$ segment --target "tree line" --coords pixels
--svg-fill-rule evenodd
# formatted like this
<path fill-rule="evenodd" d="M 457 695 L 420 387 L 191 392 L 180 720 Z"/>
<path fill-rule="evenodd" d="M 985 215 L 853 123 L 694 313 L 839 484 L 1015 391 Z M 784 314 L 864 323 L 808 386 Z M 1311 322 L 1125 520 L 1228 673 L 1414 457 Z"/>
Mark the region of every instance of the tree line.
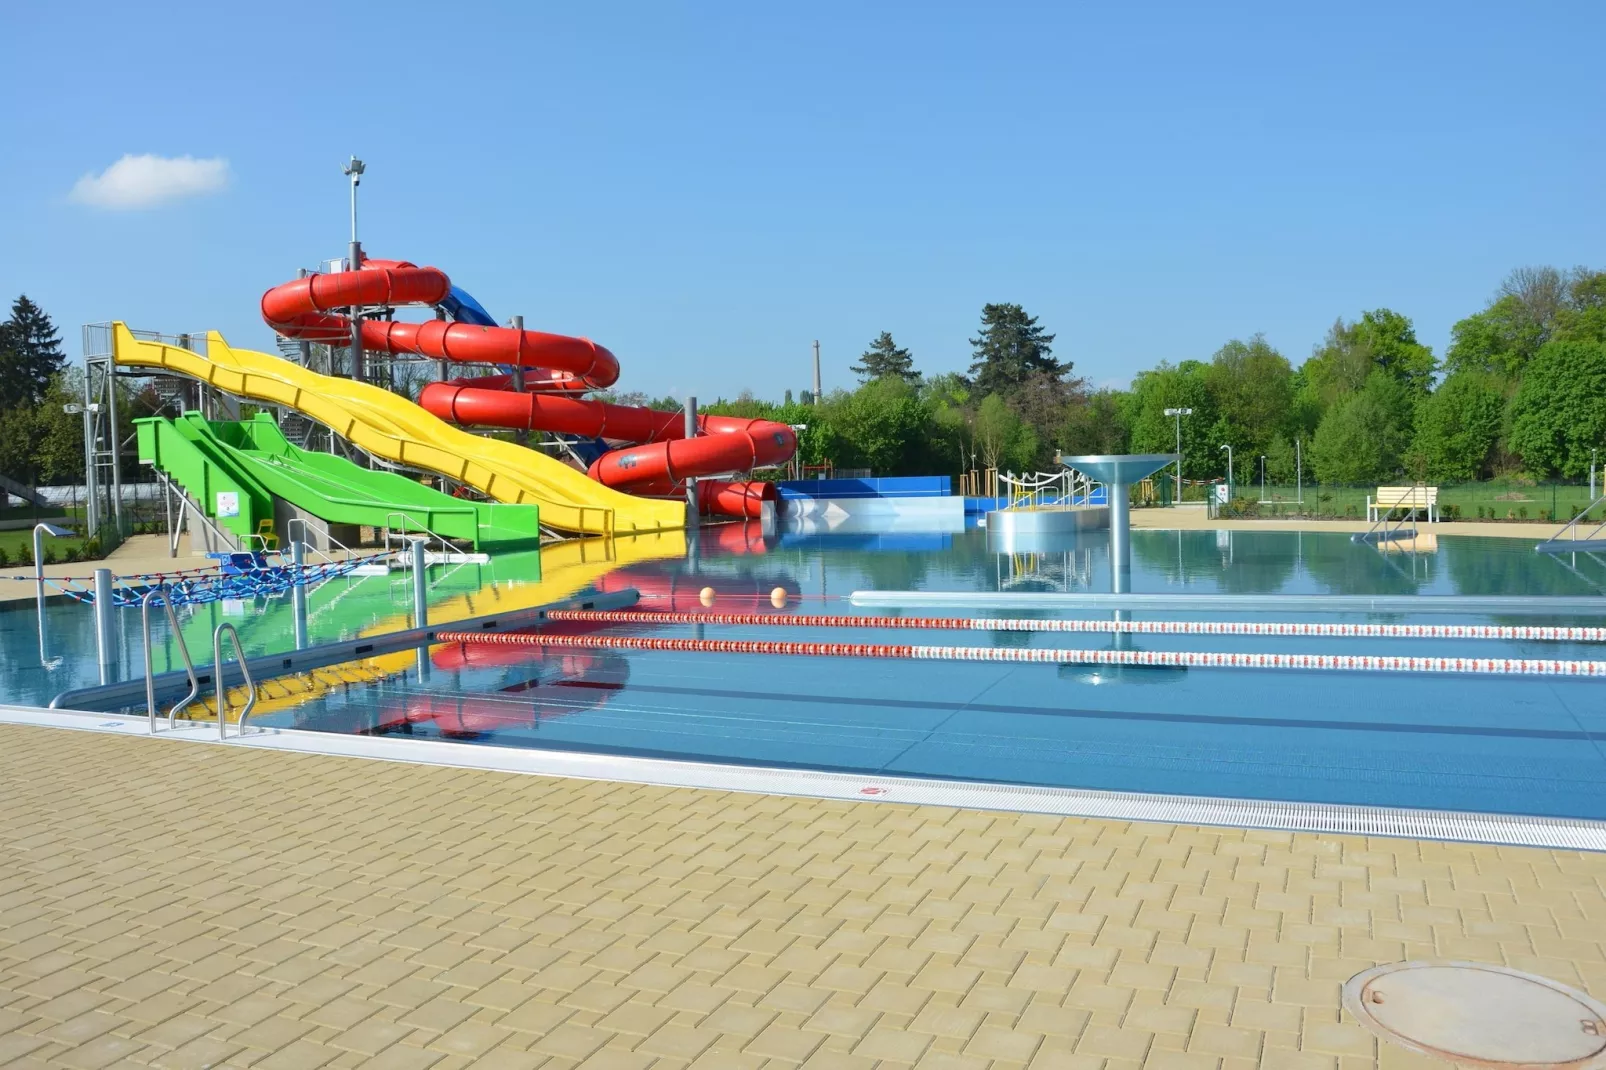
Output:
<path fill-rule="evenodd" d="M 748 395 L 709 406 L 710 411 L 807 425 L 799 437 L 803 463 L 870 468 L 881 474 L 918 474 L 993 467 L 1020 471 L 1050 465 L 1055 453 L 1173 452 L 1180 436 L 1185 478 L 1208 481 L 1224 475 L 1230 443 L 1240 483 L 1258 479 L 1261 456 L 1271 481 L 1292 482 L 1300 459 L 1306 478 L 1328 483 L 1459 482 L 1501 477 L 1583 479 L 1595 448 L 1606 450 L 1606 271 L 1541 267 L 1514 270 L 1483 309 L 1455 323 L 1443 360 L 1418 340 L 1411 319 L 1386 307 L 1337 320 L 1298 368 L 1260 334 L 1227 341 L 1207 359 L 1165 360 L 1135 375 L 1129 389 L 1096 389 L 1053 353 L 1054 337 L 1018 304 L 985 304 L 968 372 L 922 376 L 911 352 L 882 331 L 853 366 L 861 384 L 812 401 L 764 402 Z"/>

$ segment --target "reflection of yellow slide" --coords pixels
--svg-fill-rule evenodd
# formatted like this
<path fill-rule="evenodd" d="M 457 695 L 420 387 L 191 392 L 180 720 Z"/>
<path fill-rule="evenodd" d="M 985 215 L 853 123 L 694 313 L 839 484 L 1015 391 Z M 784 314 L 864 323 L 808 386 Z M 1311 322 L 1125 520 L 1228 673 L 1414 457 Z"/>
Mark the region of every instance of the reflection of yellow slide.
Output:
<path fill-rule="evenodd" d="M 379 387 L 346 379 L 324 376 L 269 354 L 230 348 L 217 331 L 206 334 L 206 354 L 136 338 L 121 322 L 113 324 L 115 362 L 122 365 L 159 368 L 191 376 L 230 394 L 295 408 L 367 451 L 386 460 L 445 475 L 502 502 L 538 504 L 541 524 L 562 531 L 601 535 L 683 528 L 686 520 L 683 502 L 635 498 L 604 486 L 557 460 L 510 442 L 481 437 L 449 425 L 405 399 Z"/>
<path fill-rule="evenodd" d="M 563 600 L 594 584 L 600 577 L 624 567 L 651 560 L 683 559 L 686 551 L 685 535 L 680 530 L 613 539 L 571 540 L 542 547 L 540 580 L 494 582 L 430 608 L 431 624 L 442 624 L 500 612 L 512 612 Z M 404 674 L 414 667 L 417 655 L 409 649 L 259 683 L 254 717 L 295 708 L 332 691 Z M 411 627 L 411 613 L 403 613 L 361 629 L 361 636 L 382 635 Z M 216 701 L 210 693 L 192 707 L 192 720 L 216 719 Z M 226 707 L 236 716 L 248 697 L 245 687 L 230 688 Z"/>

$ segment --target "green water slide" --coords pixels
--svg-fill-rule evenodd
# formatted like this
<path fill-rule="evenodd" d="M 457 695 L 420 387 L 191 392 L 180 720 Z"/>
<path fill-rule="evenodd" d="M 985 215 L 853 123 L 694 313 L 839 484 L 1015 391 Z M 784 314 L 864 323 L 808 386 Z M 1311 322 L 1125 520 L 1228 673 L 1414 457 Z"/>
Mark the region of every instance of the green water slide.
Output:
<path fill-rule="evenodd" d="M 365 469 L 341 457 L 302 450 L 286 441 L 270 414 L 259 414 L 246 422 L 210 421 L 192 411 L 178 420 L 155 417 L 136 420 L 139 458 L 159 468 L 180 485 L 218 525 L 240 537 L 261 532 L 263 520 L 273 521 L 275 497 L 329 523 L 432 532 L 450 540 L 468 542 L 477 550 L 537 546 L 540 536 L 537 506 L 465 501 L 442 493 L 398 473 Z"/>

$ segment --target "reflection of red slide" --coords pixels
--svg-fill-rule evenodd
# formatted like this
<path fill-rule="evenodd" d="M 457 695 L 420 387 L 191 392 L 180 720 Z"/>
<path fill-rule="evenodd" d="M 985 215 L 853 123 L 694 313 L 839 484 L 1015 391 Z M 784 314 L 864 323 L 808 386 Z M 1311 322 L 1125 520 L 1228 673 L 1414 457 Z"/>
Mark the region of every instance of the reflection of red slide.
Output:
<path fill-rule="evenodd" d="M 790 427 L 770 421 L 701 415 L 698 437 L 685 439 L 683 415 L 582 399 L 574 395 L 588 389 L 610 387 L 619 377 L 619 362 L 609 350 L 588 340 L 541 332 L 435 320 L 413 323 L 366 320 L 361 327 L 364 348 L 395 354 L 413 354 L 460 362 L 512 365 L 539 370 L 525 385 L 536 393 L 514 393 L 505 374 L 428 385 L 419 403 L 437 417 L 461 424 L 546 431 L 638 444 L 610 451 L 591 465 L 588 474 L 609 487 L 641 495 L 671 495 L 687 477 L 748 471 L 755 467 L 784 463 L 795 453 L 796 439 Z M 311 276 L 274 287 L 261 298 L 264 321 L 285 337 L 338 345 L 350 338 L 350 319 L 335 310 L 353 306 L 436 305 L 449 295 L 452 283 L 441 270 L 400 261 L 365 260 L 360 270 Z M 773 483 L 709 480 L 700 484 L 702 511 L 724 515 L 759 516 L 762 501 L 776 499 Z"/>
<path fill-rule="evenodd" d="M 628 660 L 612 651 L 546 653 L 537 648 L 504 648 L 483 644 L 454 644 L 435 650 L 431 661 L 440 669 L 498 668 L 524 665 L 540 676 L 505 688 L 495 695 L 414 694 L 408 697 L 405 717 L 413 725 L 431 721 L 445 738 L 482 738 L 500 730 L 538 727 L 540 723 L 603 705 L 611 695 L 623 689 L 630 673 Z"/>

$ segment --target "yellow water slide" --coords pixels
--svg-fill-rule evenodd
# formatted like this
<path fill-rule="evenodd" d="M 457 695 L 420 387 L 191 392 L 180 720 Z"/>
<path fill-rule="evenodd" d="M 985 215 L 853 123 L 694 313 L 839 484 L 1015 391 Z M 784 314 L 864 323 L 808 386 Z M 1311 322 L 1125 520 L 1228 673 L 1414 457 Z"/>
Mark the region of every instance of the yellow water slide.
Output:
<path fill-rule="evenodd" d="M 298 410 L 366 451 L 385 460 L 444 475 L 484 493 L 496 501 L 538 505 L 541 523 L 556 530 L 589 535 L 609 535 L 685 528 L 686 510 L 683 502 L 637 498 L 608 488 L 553 458 L 506 441 L 481 437 L 451 426 L 398 395 L 367 383 L 321 375 L 273 355 L 230 347 L 218 332 L 207 332 L 205 353 L 136 338 L 124 323 L 113 323 L 113 353 L 116 364 L 180 373 L 242 398 L 282 405 Z"/>

